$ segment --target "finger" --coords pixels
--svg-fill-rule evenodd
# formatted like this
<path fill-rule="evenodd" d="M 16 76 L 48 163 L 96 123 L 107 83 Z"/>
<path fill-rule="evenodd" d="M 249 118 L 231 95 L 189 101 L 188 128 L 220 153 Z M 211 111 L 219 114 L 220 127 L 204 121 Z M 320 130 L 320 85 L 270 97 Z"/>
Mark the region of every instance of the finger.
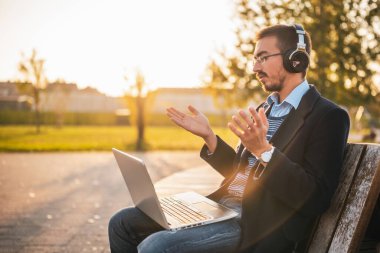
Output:
<path fill-rule="evenodd" d="M 253 107 L 249 107 L 249 110 L 257 127 L 261 127 L 262 125 L 262 124 L 261 120 L 256 111 Z"/>
<path fill-rule="evenodd" d="M 173 114 L 179 116 L 177 117 L 183 118 L 187 115 L 179 111 L 174 108 L 170 107 L 172 108 L 168 108 L 167 111 Z"/>
<path fill-rule="evenodd" d="M 169 117 L 171 115 L 175 115 L 171 109 L 169 108 L 166 109 L 166 113 Z"/>
<path fill-rule="evenodd" d="M 184 119 L 186 115 L 182 113 L 181 113 L 177 110 L 173 108 L 167 108 L 166 113 L 169 117 L 175 117 L 175 118 L 183 120 Z"/>
<path fill-rule="evenodd" d="M 181 118 L 176 115 L 167 113 L 167 115 L 171 120 L 175 120 L 174 119 L 178 122 L 183 122 L 183 118 Z"/>
<path fill-rule="evenodd" d="M 199 113 L 199 112 L 196 108 L 191 105 L 188 106 L 189 111 L 193 113 L 194 115 L 198 115 Z"/>
<path fill-rule="evenodd" d="M 245 132 L 249 132 L 248 131 L 247 125 L 246 127 L 235 115 L 232 117 L 234 123 L 238 126 L 239 126 L 239 128 Z"/>
<path fill-rule="evenodd" d="M 169 110 L 172 111 L 172 112 L 177 114 L 183 117 L 187 115 L 186 114 L 172 107 L 170 107 Z"/>
<path fill-rule="evenodd" d="M 171 107 L 167 110 L 169 110 L 173 113 L 179 116 L 180 117 L 185 117 L 186 115 L 187 114 L 183 113 L 180 111 L 172 107 Z"/>
<path fill-rule="evenodd" d="M 169 117 L 172 122 L 181 127 L 184 127 L 183 122 L 183 121 L 177 118 Z"/>
<path fill-rule="evenodd" d="M 243 111 L 240 111 L 239 113 L 242 118 L 244 119 L 247 124 L 247 126 L 251 128 L 251 130 L 254 126 L 252 119 Z"/>
<path fill-rule="evenodd" d="M 241 138 L 242 134 L 230 121 L 228 124 L 229 129 L 237 136 L 240 138 Z"/>
<path fill-rule="evenodd" d="M 259 115 L 264 126 L 268 127 L 269 125 L 265 112 L 264 108 L 260 108 L 259 113 Z"/>
<path fill-rule="evenodd" d="M 170 115 L 169 116 L 168 114 L 169 118 L 174 118 L 178 120 L 183 121 L 183 118 L 178 116 L 174 114 Z"/>

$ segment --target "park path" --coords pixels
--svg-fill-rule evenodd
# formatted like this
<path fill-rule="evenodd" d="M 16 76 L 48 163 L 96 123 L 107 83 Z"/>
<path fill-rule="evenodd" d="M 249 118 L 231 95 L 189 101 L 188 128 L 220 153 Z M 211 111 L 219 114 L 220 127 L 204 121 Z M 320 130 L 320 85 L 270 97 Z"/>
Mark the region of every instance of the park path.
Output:
<path fill-rule="evenodd" d="M 71 153 L 0 153 L 0 253 L 25 252 L 29 253 L 80 252 L 109 252 L 108 246 L 107 227 L 110 216 L 119 209 L 132 204 L 131 200 L 119 170 L 111 152 L 73 152 Z M 165 195 L 167 192 L 174 191 L 185 185 L 190 189 L 189 182 L 182 181 L 168 187 L 168 182 L 175 182 L 177 173 L 183 174 L 191 171 L 201 173 L 206 167 L 206 163 L 200 159 L 198 152 L 149 152 L 133 154 L 145 160 L 154 183 L 164 178 L 162 182 L 158 183 L 158 190 Z M 211 189 L 197 188 L 201 192 L 207 192 Z"/>

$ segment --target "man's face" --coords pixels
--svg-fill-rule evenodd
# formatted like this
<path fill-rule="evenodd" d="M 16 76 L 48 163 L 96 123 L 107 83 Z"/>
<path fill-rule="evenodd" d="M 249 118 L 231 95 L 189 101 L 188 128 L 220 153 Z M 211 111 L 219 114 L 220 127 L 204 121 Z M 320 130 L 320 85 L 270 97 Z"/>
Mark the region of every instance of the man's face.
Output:
<path fill-rule="evenodd" d="M 283 88 L 284 83 L 287 73 L 283 66 L 282 59 L 282 55 L 277 53 L 281 53 L 280 49 L 277 46 L 277 38 L 273 36 L 268 36 L 270 37 L 265 37 L 259 40 L 256 44 L 254 55 L 256 58 L 253 68 L 253 70 L 256 74 L 257 79 L 261 82 L 265 90 L 270 92 L 279 91 Z M 265 60 L 262 62 L 256 57 L 260 57 Z M 274 55 L 267 58 L 265 57 L 273 54 L 277 54 L 279 55 Z"/>

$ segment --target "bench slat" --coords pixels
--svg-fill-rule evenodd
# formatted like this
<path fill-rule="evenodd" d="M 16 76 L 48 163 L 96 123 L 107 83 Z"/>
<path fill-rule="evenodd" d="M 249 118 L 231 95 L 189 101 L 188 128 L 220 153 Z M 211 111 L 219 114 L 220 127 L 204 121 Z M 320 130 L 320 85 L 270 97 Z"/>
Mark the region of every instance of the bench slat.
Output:
<path fill-rule="evenodd" d="M 365 148 L 365 145 L 353 144 L 348 144 L 345 155 L 345 159 L 343 163 L 342 170 L 338 187 L 332 199 L 330 208 L 326 211 L 319 221 L 317 228 L 310 246 L 308 252 L 313 253 L 327 252 L 337 226 L 337 222 L 343 210 L 345 201 L 347 197 L 349 190 L 358 167 L 359 160 Z"/>
<path fill-rule="evenodd" d="M 338 226 L 328 252 L 332 252 L 336 253 L 343 252 L 357 252 L 361 241 L 363 238 L 370 218 L 378 197 L 380 189 L 380 158 L 379 160 L 380 149 L 380 145 L 367 145 L 363 159 L 360 164 L 348 197 L 342 215 L 339 220 Z"/>

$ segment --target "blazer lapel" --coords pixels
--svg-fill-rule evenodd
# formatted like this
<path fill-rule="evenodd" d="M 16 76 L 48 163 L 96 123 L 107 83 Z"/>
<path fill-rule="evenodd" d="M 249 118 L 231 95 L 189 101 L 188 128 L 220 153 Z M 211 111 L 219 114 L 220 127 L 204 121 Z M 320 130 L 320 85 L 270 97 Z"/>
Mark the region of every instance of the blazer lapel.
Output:
<path fill-rule="evenodd" d="M 301 100 L 299 107 L 295 111 L 294 107 L 276 132 L 272 137 L 270 141 L 274 146 L 280 150 L 284 150 L 293 138 L 298 131 L 303 125 L 305 119 L 312 110 L 314 105 L 320 97 L 319 93 L 314 86 L 310 85 L 310 88 L 305 94 Z"/>

